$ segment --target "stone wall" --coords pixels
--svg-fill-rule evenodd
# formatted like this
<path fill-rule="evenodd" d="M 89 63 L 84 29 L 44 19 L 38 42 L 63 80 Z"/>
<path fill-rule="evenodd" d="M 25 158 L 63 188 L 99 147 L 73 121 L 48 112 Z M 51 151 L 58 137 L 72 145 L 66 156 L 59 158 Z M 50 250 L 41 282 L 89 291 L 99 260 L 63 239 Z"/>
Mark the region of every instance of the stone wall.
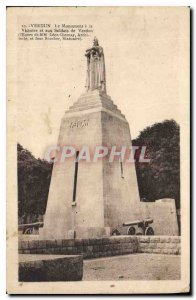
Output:
<path fill-rule="evenodd" d="M 152 226 L 156 235 L 173 236 L 178 236 L 179 234 L 178 224 L 177 217 L 176 208 L 174 199 L 166 198 L 165 199 L 161 199 L 157 200 L 154 202 L 140 202 L 140 209 L 142 217 L 143 218 L 152 218 L 153 222 Z"/>
<path fill-rule="evenodd" d="M 135 253 L 151 253 L 174 254 L 180 254 L 180 237 L 164 237 L 150 236 L 152 237 L 144 236 L 117 236 L 113 237 L 106 238 L 88 239 L 70 239 L 48 240 L 20 241 L 19 242 L 19 253 L 24 254 L 62 254 L 67 255 L 82 254 L 84 258 L 95 258 L 102 257 Z"/>
<path fill-rule="evenodd" d="M 73 254 L 82 254 L 84 258 L 92 258 L 109 256 L 133 253 L 136 253 L 138 248 L 138 241 L 136 237 L 112 237 L 110 238 L 84 239 L 49 240 L 21 241 L 19 244 L 19 253 L 28 254 L 66 254 L 64 255 Z"/>
<path fill-rule="evenodd" d="M 137 252 L 140 253 L 146 253 L 165 254 L 181 254 L 181 239 L 179 236 L 173 237 L 167 237 L 163 236 L 159 237 L 155 236 L 147 237 L 149 236 L 141 236 L 139 237 L 138 238 L 138 247 Z"/>

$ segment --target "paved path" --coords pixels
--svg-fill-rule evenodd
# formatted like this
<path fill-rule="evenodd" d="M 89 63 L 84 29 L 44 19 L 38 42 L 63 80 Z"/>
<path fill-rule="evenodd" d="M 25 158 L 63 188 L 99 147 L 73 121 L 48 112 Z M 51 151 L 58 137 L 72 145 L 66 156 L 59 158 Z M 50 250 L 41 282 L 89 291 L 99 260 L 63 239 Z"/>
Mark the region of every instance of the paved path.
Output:
<path fill-rule="evenodd" d="M 174 255 L 147 254 L 131 254 L 129 255 L 117 256 L 111 257 L 94 259 L 84 260 L 84 271 L 83 280 L 92 280 L 90 281 L 99 280 L 176 280 L 180 279 L 180 256 Z"/>

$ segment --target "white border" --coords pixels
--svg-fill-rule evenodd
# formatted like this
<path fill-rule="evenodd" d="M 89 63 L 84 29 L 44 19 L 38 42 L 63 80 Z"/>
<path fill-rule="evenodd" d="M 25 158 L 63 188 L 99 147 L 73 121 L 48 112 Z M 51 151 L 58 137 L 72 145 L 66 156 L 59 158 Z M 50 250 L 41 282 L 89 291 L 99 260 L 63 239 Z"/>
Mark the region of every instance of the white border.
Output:
<path fill-rule="evenodd" d="M 130 1 L 124 0 L 79 0 L 75 1 L 71 0 L 23 0 L 1 0 L 0 3 L 0 89 L 1 93 L 0 110 L 0 136 L 1 140 L 0 153 L 1 160 L 0 175 L 1 207 L 0 208 L 0 256 L 0 293 L 1 299 L 7 298 L 6 291 L 6 278 L 5 274 L 6 266 L 6 246 L 5 241 L 6 239 L 5 235 L 6 229 L 6 190 L 5 186 L 6 180 L 6 146 L 5 148 L 6 140 L 6 71 L 6 6 L 129 6 L 190 6 L 194 10 L 196 1 L 191 0 L 187 1 L 181 0 L 156 0 L 152 1 L 144 0 L 134 0 Z M 192 28 L 193 34 L 193 43 L 195 40 L 195 33 L 194 28 Z M 195 124 L 194 125 L 193 131 L 195 139 L 196 135 Z M 192 84 L 194 87 L 195 82 L 195 78 L 193 78 Z M 196 186 L 196 180 L 195 179 L 192 186 Z M 194 199 L 192 194 L 192 208 Z M 192 43 L 192 51 L 195 45 Z M 179 297 L 174 295 L 173 299 Z M 194 115 L 196 110 L 194 105 Z M 194 169 L 196 165 L 196 162 L 194 162 Z M 196 279 L 194 278 L 193 284 L 195 283 Z M 196 209 L 194 204 L 194 213 Z M 192 66 L 193 70 L 194 73 L 194 66 Z M 143 296 L 137 298 L 141 299 Z M 23 299 L 27 297 L 23 296 Z M 122 296 L 117 297 L 121 298 Z"/>

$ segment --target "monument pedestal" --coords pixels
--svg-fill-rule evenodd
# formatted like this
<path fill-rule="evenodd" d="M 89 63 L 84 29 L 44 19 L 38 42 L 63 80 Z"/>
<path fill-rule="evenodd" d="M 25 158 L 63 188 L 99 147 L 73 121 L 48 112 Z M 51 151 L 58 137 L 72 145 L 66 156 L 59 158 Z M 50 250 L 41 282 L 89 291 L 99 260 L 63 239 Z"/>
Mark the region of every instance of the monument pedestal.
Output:
<path fill-rule="evenodd" d="M 42 234 L 42 238 L 69 238 L 70 234 L 78 238 L 99 237 L 111 234 L 112 230 L 116 228 L 124 222 L 138 217 L 137 207 L 139 203 L 139 196 L 134 163 L 120 163 L 118 158 L 110 163 L 108 157 L 101 159 L 96 162 L 88 162 L 81 160 L 76 166 L 75 157 L 72 159 L 68 159 L 63 163 L 55 163 L 53 169 L 46 212 Z M 58 146 L 62 147 L 66 145 L 73 146 L 78 152 L 84 146 L 88 146 L 91 152 L 90 154 L 94 153 L 96 146 L 106 146 L 111 149 L 115 144 L 119 150 L 122 146 L 131 147 L 131 139 L 129 125 L 124 116 L 113 102 L 109 96 L 98 90 L 94 91 L 90 91 L 81 96 L 78 100 L 65 114 L 62 120 L 58 142 Z"/>
<path fill-rule="evenodd" d="M 129 125 L 124 116 L 106 93 L 106 87 L 105 64 L 103 48 L 99 45 L 98 40 L 94 37 L 93 46 L 87 49 L 85 55 L 87 59 L 87 75 L 86 86 L 87 92 L 84 94 L 71 106 L 62 119 L 58 143 L 58 145 L 62 151 L 64 146 L 72 146 L 76 152 L 76 156 L 54 164 L 53 169 L 43 229 L 40 233 L 40 239 L 89 238 L 93 238 L 111 235 L 117 229 L 125 222 L 143 219 L 149 214 L 147 208 L 152 206 L 154 213 L 149 216 L 156 220 L 156 230 L 161 233 L 165 230 L 160 228 L 158 217 L 160 215 L 165 219 L 168 215 L 168 210 L 164 210 L 166 216 L 162 214 L 162 206 L 158 205 L 144 205 L 140 201 L 134 162 L 125 162 L 127 158 L 110 160 L 108 156 L 98 160 L 93 161 L 92 156 L 98 146 L 106 147 L 111 150 L 116 145 L 115 152 L 121 152 L 123 147 L 131 151 L 132 147 Z M 84 160 L 77 160 L 83 152 L 84 146 L 90 151 Z M 169 210 L 172 214 L 173 209 L 170 202 Z M 173 219 L 173 225 L 177 221 Z"/>

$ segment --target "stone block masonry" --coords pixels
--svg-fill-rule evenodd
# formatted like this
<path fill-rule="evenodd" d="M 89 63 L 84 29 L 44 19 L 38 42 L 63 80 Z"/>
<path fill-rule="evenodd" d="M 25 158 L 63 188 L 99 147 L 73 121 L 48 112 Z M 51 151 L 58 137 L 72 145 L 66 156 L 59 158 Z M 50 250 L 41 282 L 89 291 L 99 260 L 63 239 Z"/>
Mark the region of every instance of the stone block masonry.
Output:
<path fill-rule="evenodd" d="M 83 257 L 80 255 L 71 255 L 67 256 L 61 255 L 34 255 L 19 255 L 19 281 L 27 282 L 48 281 L 75 281 L 82 280 L 83 274 Z"/>
<path fill-rule="evenodd" d="M 181 254 L 181 237 L 153 236 L 115 236 L 115 237 L 87 239 L 69 239 L 47 240 L 39 240 L 23 241 L 19 241 L 19 254 L 48 254 L 75 255 L 80 254 L 85 259 L 111 256 L 135 253 L 144 253 L 167 254 L 174 254 L 176 255 Z"/>
<path fill-rule="evenodd" d="M 173 254 L 177 255 L 181 254 L 181 238 L 178 236 L 174 237 L 174 236 L 169 237 L 165 236 L 164 237 L 162 236 L 158 237 L 158 236 L 149 237 L 145 236 L 142 236 L 138 237 L 138 247 L 137 252 L 140 253 L 146 253 L 165 254 Z"/>

